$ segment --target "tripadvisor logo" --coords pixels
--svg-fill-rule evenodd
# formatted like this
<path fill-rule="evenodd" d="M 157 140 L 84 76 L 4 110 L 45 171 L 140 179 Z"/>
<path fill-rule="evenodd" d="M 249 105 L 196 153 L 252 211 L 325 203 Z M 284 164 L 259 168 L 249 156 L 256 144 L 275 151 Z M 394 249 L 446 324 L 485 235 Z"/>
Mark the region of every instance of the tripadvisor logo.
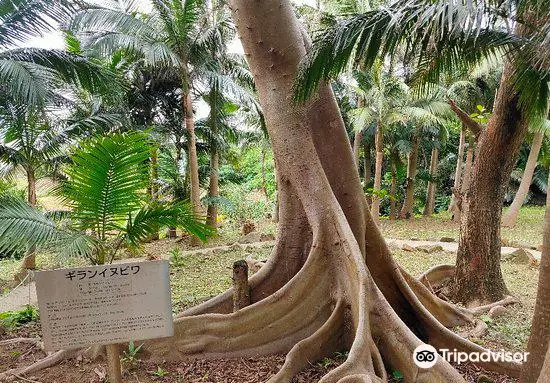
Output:
<path fill-rule="evenodd" d="M 496 352 L 487 350 L 482 352 L 461 352 L 461 351 L 446 349 L 440 349 L 439 352 L 442 358 L 448 362 L 459 364 L 466 362 L 496 362 L 500 361 L 505 362 L 513 362 L 522 363 L 526 362 L 529 353 L 515 352 L 515 353 L 503 350 Z M 415 349 L 413 353 L 413 359 L 415 364 L 419 367 L 425 369 L 431 368 L 436 364 L 439 357 L 438 351 L 432 346 L 427 344 L 422 344 Z"/>
<path fill-rule="evenodd" d="M 439 356 L 436 349 L 432 345 L 422 344 L 415 349 L 413 354 L 413 358 L 414 362 L 417 366 L 421 368 L 426 369 L 433 367 L 437 362 Z"/>

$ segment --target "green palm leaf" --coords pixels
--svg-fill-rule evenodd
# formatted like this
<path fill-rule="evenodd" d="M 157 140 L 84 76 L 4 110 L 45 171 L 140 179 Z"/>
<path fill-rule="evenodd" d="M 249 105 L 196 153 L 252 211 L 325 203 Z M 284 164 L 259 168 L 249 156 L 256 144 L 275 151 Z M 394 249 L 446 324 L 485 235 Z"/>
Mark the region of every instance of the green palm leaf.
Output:
<path fill-rule="evenodd" d="M 60 191 L 66 202 L 73 210 L 74 217 L 78 220 L 81 229 L 91 229 L 97 232 L 100 239 L 105 240 L 109 231 L 121 230 L 125 225 L 129 212 L 138 210 L 147 184 L 147 168 L 145 164 L 149 157 L 150 150 L 147 135 L 140 133 L 126 133 L 124 134 L 114 134 L 103 137 L 95 137 L 83 143 L 75 151 L 72 157 L 72 163 L 66 172 L 69 179 L 61 185 Z"/>
<path fill-rule="evenodd" d="M 154 233 L 158 232 L 160 228 L 176 227 L 180 227 L 204 241 L 213 233 L 212 229 L 201 222 L 202 218 L 196 216 L 190 204 L 185 202 L 179 202 L 170 204 L 162 204 L 145 207 L 138 211 L 133 219 L 129 219 L 126 229 L 127 237 L 131 244 L 136 244 L 144 240 Z"/>

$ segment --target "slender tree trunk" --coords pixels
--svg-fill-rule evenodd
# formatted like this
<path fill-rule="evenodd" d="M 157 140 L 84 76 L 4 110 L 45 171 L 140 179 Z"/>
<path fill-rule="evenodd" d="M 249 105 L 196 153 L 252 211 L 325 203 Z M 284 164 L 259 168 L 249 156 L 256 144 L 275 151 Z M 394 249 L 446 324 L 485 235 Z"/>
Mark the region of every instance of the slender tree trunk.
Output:
<path fill-rule="evenodd" d="M 382 177 L 383 155 L 383 132 L 382 127 L 378 124 L 376 131 L 375 139 L 376 159 L 375 167 L 374 188 L 374 194 L 372 195 L 371 214 L 376 223 L 379 219 L 380 202 L 380 198 L 377 193 L 381 190 Z"/>
<path fill-rule="evenodd" d="M 511 172 L 527 129 L 519 102 L 519 97 L 515 89 L 513 75 L 514 67 L 509 61 L 505 66 L 491 119 L 480 137 L 471 179 L 471 184 L 463 198 L 461 224 L 461 232 L 457 257 L 455 277 L 453 283 L 453 298 L 468 305 L 501 300 L 508 293 L 500 268 L 500 220 L 502 212 L 505 188 L 509 181 Z"/>
<path fill-rule="evenodd" d="M 36 206 L 37 202 L 36 183 L 36 178 L 35 171 L 32 167 L 28 167 L 26 170 L 27 178 L 27 199 L 28 203 L 32 206 Z"/>
<path fill-rule="evenodd" d="M 358 170 L 359 172 L 360 166 L 360 152 L 363 136 L 363 132 L 362 130 L 360 131 L 356 131 L 355 134 L 353 144 L 353 151 L 355 162 Z"/>
<path fill-rule="evenodd" d="M 390 215 L 389 219 L 391 220 L 395 220 L 397 215 L 397 209 L 396 202 L 397 204 L 397 199 L 395 198 L 397 189 L 397 176 L 396 165 L 394 160 L 392 160 L 391 165 L 391 178 L 390 201 Z"/>
<path fill-rule="evenodd" d="M 19 283 L 24 280 L 28 273 L 28 270 L 32 270 L 36 269 L 36 248 L 37 247 L 33 246 L 28 249 L 23 258 L 19 269 L 14 276 L 14 283 Z M 26 167 L 27 183 L 27 199 L 28 203 L 32 206 L 36 206 L 37 202 L 36 183 L 36 178 L 35 169 L 31 167 Z"/>
<path fill-rule="evenodd" d="M 431 216 L 434 212 L 435 206 L 435 202 L 436 182 L 432 180 L 436 177 L 438 164 L 438 155 L 439 153 L 438 148 L 434 147 L 431 154 L 430 169 L 429 173 L 430 177 L 427 188 L 427 197 L 426 202 L 423 213 L 424 216 Z"/>
<path fill-rule="evenodd" d="M 457 157 L 457 162 L 454 177 L 453 192 L 451 195 L 451 200 L 448 209 L 448 211 L 454 214 L 456 207 L 457 203 L 455 193 L 459 191 L 461 183 L 462 175 L 462 170 L 464 158 L 465 136 L 465 128 L 463 124 L 460 133 L 459 143 Z"/>
<path fill-rule="evenodd" d="M 210 165 L 211 173 L 210 171 L 209 193 L 208 195 L 211 200 L 208 206 L 207 211 L 207 215 L 206 224 L 214 228 L 218 227 L 217 226 L 217 220 L 218 208 L 217 201 L 215 201 L 219 195 L 219 179 L 218 175 L 219 167 L 219 153 L 215 147 L 211 149 Z"/>
<path fill-rule="evenodd" d="M 534 136 L 527 162 L 521 181 L 520 185 L 517 191 L 514 199 L 508 210 L 502 220 L 502 226 L 511 227 L 515 226 L 521 206 L 523 205 L 529 191 L 535 169 L 537 165 L 537 161 L 544 137 L 544 133 L 540 132 L 536 132 Z"/>
<path fill-rule="evenodd" d="M 266 153 L 265 146 L 262 142 L 261 147 L 261 167 L 262 187 L 262 191 L 267 201 L 269 200 L 268 191 L 267 193 L 266 176 Z"/>
<path fill-rule="evenodd" d="M 529 356 L 523 368 L 520 383 L 535 383 L 541 372 L 545 358 L 549 351 L 548 347 L 550 340 L 550 193 L 547 193 L 546 204 L 546 210 L 544 220 L 544 229 L 543 244 L 539 274 L 539 278 L 537 296 L 531 331 L 527 349 Z M 550 378 L 550 368 L 546 373 L 548 378 Z M 549 174 L 548 187 L 550 187 L 550 176 Z M 542 382 L 548 382 L 549 380 L 542 380 Z"/>
<path fill-rule="evenodd" d="M 195 212 L 199 216 L 203 214 L 203 210 L 200 199 L 200 188 L 198 168 L 198 159 L 196 147 L 195 125 L 192 98 L 189 87 L 187 67 L 184 67 L 183 81 L 184 92 L 182 96 L 183 105 L 185 120 L 185 126 L 188 137 L 187 144 L 188 164 L 190 180 L 190 200 Z M 193 236 L 193 244 L 197 245 L 201 242 L 197 237 Z"/>
<path fill-rule="evenodd" d="M 150 162 L 150 183 L 149 187 L 150 191 L 150 200 L 154 203 L 158 201 L 158 152 L 159 148 L 155 146 L 151 151 Z M 158 231 L 151 235 L 151 240 L 159 240 L 159 235 Z"/>
<path fill-rule="evenodd" d="M 365 143 L 364 146 L 364 183 L 365 187 L 370 184 L 372 176 L 372 164 L 371 147 L 369 143 Z M 366 195 L 367 202 L 369 207 L 371 206 L 372 202 L 372 198 L 370 195 Z"/>
<path fill-rule="evenodd" d="M 400 219 L 414 219 L 413 205 L 414 207 L 414 193 L 415 179 L 417 171 L 420 140 L 421 131 L 414 133 L 412 139 L 412 146 L 411 151 L 408 156 L 407 169 L 407 182 L 406 184 L 404 201 L 399 216 Z"/>

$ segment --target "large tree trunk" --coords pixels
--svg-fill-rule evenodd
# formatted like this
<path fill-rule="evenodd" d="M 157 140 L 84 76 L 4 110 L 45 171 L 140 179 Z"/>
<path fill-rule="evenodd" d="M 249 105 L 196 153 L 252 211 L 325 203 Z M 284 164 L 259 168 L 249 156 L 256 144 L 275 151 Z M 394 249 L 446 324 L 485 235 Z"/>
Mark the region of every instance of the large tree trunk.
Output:
<path fill-rule="evenodd" d="M 431 294 L 422 284 L 400 269 L 393 260 L 381 235 L 368 211 L 344 125 L 330 87 L 323 84 L 312 100 L 296 106 L 292 96 L 293 82 L 308 43 L 289 0 L 267 1 L 231 0 L 230 5 L 258 91 L 277 163 L 277 173 L 281 204 L 281 218 L 276 245 L 267 264 L 250 279 L 251 305 L 232 314 L 232 291 L 227 292 L 187 311 L 176 320 L 174 337 L 145 342 L 144 348 L 157 360 L 176 360 L 188 357 L 245 357 L 288 352 L 284 365 L 268 383 L 289 383 L 295 374 L 313 362 L 338 350 L 349 350 L 348 360 L 322 378 L 321 383 L 351 382 L 378 383 L 388 381 L 387 370 L 402 371 L 407 382 L 465 383 L 459 373 L 440 357 L 432 369 L 418 369 L 411 358 L 415 348 L 424 342 L 461 351 L 484 351 L 481 347 L 455 335 L 445 327 L 471 323 L 471 312 L 451 305 Z M 520 367 L 507 363 L 479 363 L 517 376 Z"/>
<path fill-rule="evenodd" d="M 461 183 L 462 175 L 462 170 L 464 158 L 465 136 L 465 128 L 463 124 L 460 133 L 459 143 L 457 157 L 457 162 L 455 170 L 454 178 L 453 191 L 448 209 L 450 213 L 454 214 L 456 210 L 457 200 L 455 193 L 459 191 Z"/>
<path fill-rule="evenodd" d="M 376 130 L 375 139 L 376 160 L 375 164 L 375 168 L 374 187 L 373 185 L 374 193 L 372 196 L 371 210 L 371 214 L 376 223 L 379 219 L 380 202 L 380 198 L 377 193 L 381 190 L 382 177 L 383 155 L 383 130 L 381 126 L 382 125 L 378 125 Z"/>
<path fill-rule="evenodd" d="M 469 305 L 500 300 L 508 293 L 500 268 L 500 220 L 502 212 L 505 189 L 527 128 L 519 103 L 519 97 L 515 89 L 513 77 L 514 64 L 507 62 L 504 70 L 491 119 L 479 139 L 475 163 L 472 171 L 471 184 L 463 198 L 461 217 L 461 232 L 457 257 L 456 270 L 452 288 L 454 299 Z"/>
<path fill-rule="evenodd" d="M 548 352 L 548 347 L 550 340 L 550 193 L 547 193 L 546 204 L 546 209 L 544 221 L 544 234 L 540 268 L 539 269 L 539 278 L 537 296 L 530 337 L 528 344 L 528 348 L 529 356 L 523 368 L 520 383 L 535 383 L 541 372 L 545 358 Z M 550 371 L 546 371 L 547 377 L 550 379 Z M 550 176 L 549 174 L 548 187 L 550 187 Z M 543 380 L 543 382 L 548 382 L 549 380 Z"/>
<path fill-rule="evenodd" d="M 536 132 L 534 136 L 527 162 L 520 185 L 517 191 L 514 199 L 508 210 L 502 220 L 502 226 L 511 227 L 515 226 L 520 209 L 524 202 L 528 194 L 534 172 L 537 165 L 537 161 L 544 137 L 544 133 L 540 132 Z"/>
<path fill-rule="evenodd" d="M 420 139 L 421 131 L 414 133 L 412 139 L 412 146 L 411 151 L 408 156 L 407 171 L 407 181 L 405 191 L 405 195 L 404 200 L 399 216 L 400 219 L 410 219 L 414 218 L 413 205 L 414 207 L 414 191 L 415 179 L 417 171 L 418 157 L 420 143 Z"/>
<path fill-rule="evenodd" d="M 216 199 L 219 195 L 219 179 L 218 175 L 219 167 L 219 154 L 217 148 L 213 147 L 211 151 L 210 162 L 210 173 L 209 188 L 208 195 L 211 200 L 208 205 L 206 223 L 213 228 L 217 228 L 217 221 L 218 207 Z"/>
<path fill-rule="evenodd" d="M 424 216 L 430 216 L 434 213 L 435 205 L 435 200 L 436 184 L 433 180 L 437 173 L 438 161 L 438 156 L 439 152 L 437 148 L 433 147 L 431 155 L 430 168 L 429 172 L 430 178 L 427 188 L 427 197 L 426 202 L 423 213 Z"/>

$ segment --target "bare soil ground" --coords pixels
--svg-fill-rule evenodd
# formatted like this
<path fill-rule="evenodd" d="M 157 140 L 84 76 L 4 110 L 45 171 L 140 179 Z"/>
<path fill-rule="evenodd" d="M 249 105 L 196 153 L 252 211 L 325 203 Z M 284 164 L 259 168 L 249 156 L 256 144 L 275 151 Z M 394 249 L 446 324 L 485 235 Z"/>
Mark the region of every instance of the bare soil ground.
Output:
<path fill-rule="evenodd" d="M 133 366 L 124 370 L 123 382 L 130 383 L 255 383 L 264 382 L 277 372 L 284 362 L 284 355 L 279 355 L 251 358 L 204 360 L 199 359 L 183 362 L 154 364 L 144 360 L 139 360 L 139 354 Z M 73 358 L 53 367 L 26 377 L 14 376 L 12 382 L 17 383 L 102 383 L 106 382 L 106 366 L 103 360 L 92 361 L 85 358 Z M 44 352 L 32 345 L 20 345 L 0 346 L 0 365 L 6 369 L 28 365 L 45 356 Z M 292 383 L 311 383 L 316 382 L 330 370 L 336 367 L 345 360 L 345 353 L 338 353 L 332 358 L 327 358 L 314 363 L 295 378 Z M 458 367 L 468 382 L 477 382 L 481 376 L 485 376 L 495 383 L 514 383 L 518 380 L 490 373 L 469 364 L 463 364 Z M 38 324 L 34 323 L 23 326 L 12 332 L 1 337 L 0 339 L 9 339 L 15 337 L 35 337 L 40 335 L 40 328 Z M 398 372 L 390 371 L 391 383 L 403 382 Z"/>

